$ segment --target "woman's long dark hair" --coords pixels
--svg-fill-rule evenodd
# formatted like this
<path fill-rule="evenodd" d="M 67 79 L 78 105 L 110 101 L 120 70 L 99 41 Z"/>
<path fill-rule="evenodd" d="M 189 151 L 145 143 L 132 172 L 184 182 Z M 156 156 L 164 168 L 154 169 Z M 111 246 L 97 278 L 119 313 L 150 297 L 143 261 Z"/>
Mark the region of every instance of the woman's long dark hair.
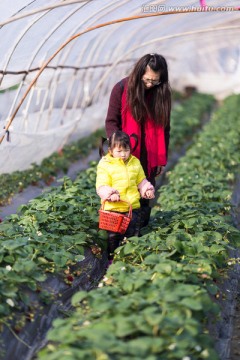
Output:
<path fill-rule="evenodd" d="M 147 54 L 138 60 L 129 76 L 128 82 L 127 103 L 131 111 L 134 118 L 137 122 L 144 122 L 146 116 L 150 116 L 156 123 L 165 127 L 169 124 L 171 108 L 171 91 L 168 78 L 168 68 L 167 63 L 164 57 L 158 54 Z M 160 72 L 160 84 L 151 88 L 146 91 L 142 79 L 148 67 L 155 72 Z M 149 97 L 145 95 L 149 93 Z"/>

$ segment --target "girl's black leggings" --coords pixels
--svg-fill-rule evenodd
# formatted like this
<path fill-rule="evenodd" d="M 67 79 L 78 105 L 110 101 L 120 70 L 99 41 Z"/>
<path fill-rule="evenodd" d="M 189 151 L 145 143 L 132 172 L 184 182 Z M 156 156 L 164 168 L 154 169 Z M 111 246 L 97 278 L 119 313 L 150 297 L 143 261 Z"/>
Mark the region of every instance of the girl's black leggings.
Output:
<path fill-rule="evenodd" d="M 114 252 L 117 247 L 119 247 L 124 237 L 139 236 L 140 229 L 141 223 L 141 217 L 140 219 L 141 214 L 140 209 L 134 209 L 132 212 L 132 218 L 130 222 L 127 230 L 125 234 L 121 234 L 114 232 L 112 232 L 108 231 L 108 250 L 107 248 L 108 254 L 108 260 L 112 260 L 114 256 Z"/>

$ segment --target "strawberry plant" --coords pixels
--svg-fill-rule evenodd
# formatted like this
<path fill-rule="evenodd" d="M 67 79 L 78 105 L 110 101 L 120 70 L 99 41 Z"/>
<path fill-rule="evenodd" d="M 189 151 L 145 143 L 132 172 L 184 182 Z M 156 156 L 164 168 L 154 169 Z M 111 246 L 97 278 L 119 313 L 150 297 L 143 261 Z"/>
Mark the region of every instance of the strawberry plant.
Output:
<path fill-rule="evenodd" d="M 99 200 L 95 193 L 95 163 L 86 172 L 82 172 L 74 183 L 65 177 L 61 186 L 48 192 L 33 200 L 27 205 L 22 206 L 19 214 L 11 216 L 8 220 L 3 222 L 1 237 L 3 241 L 13 240 L 12 246 L 16 246 L 4 253 L 2 259 L 2 265 L 9 270 L 4 281 L 9 282 L 8 274 L 14 275 L 19 270 L 19 278 L 15 278 L 12 284 L 14 290 L 8 297 L 2 293 L 2 319 L 6 322 L 5 315 L 13 314 L 15 309 L 21 309 L 18 304 L 22 301 L 29 305 L 25 295 L 27 286 L 43 295 L 41 284 L 49 273 L 62 273 L 66 284 L 72 285 L 77 274 L 71 270 L 71 266 L 83 258 L 84 249 L 87 245 L 97 257 L 101 256 L 101 248 L 104 248 L 106 233 L 102 231 L 98 232 L 97 228 Z M 157 257 L 162 252 L 172 261 L 179 261 L 179 254 L 172 246 L 171 234 L 172 228 L 166 226 L 164 236 L 169 236 L 167 244 L 159 241 L 160 234 L 156 230 L 160 225 L 154 224 L 155 228 L 150 235 L 147 242 L 145 237 L 139 238 L 134 238 L 123 247 L 119 249 L 116 259 L 125 264 L 127 262 L 137 267 L 144 266 L 144 271 L 148 272 L 152 261 L 157 261 L 148 256 L 155 254 Z M 208 273 L 211 263 L 204 267 L 200 263 L 194 267 L 195 273 L 185 277 L 182 269 L 178 273 L 178 278 L 186 279 L 203 294 L 207 290 L 202 291 L 199 284 L 204 277 L 210 277 L 211 273 Z M 124 289 L 130 291 L 135 290 L 134 281 L 142 291 L 142 287 L 134 280 L 124 283 Z M 203 101 L 195 110 L 200 116 L 204 111 L 199 108 L 208 109 L 208 103 Z M 201 313 L 203 306 L 197 300 L 190 303 L 190 307 L 198 307 Z M 182 135 L 176 143 L 184 143 L 186 127 L 182 126 Z M 109 282 L 118 287 L 121 285 L 110 276 Z M 183 124 L 188 113 L 183 113 L 181 120 Z M 47 292 L 44 296 L 45 301 L 51 301 Z M 173 331 L 179 331 L 178 326 L 173 325 Z M 39 279 L 34 279 L 35 273 L 39 273 Z M 180 354 L 187 351 L 176 349 Z M 187 127 L 196 126 L 195 121 Z M 203 272 L 198 272 L 198 268 L 204 268 Z M 148 345 L 142 354 L 150 349 Z M 159 342 L 154 340 L 149 338 L 149 342 Z M 25 272 L 24 262 L 28 265 Z M 144 283 L 141 276 L 140 284 Z M 176 286 L 174 279 L 172 286 Z M 176 346 L 170 343 L 170 347 Z M 132 352 L 136 350 L 134 345 Z M 148 276 L 145 281 L 149 282 Z M 19 282 L 22 276 L 23 281 Z"/>
<path fill-rule="evenodd" d="M 72 299 L 72 303 L 76 310 L 69 318 L 55 320 L 53 329 L 48 334 L 49 344 L 38 354 L 38 358 L 51 360 L 62 358 L 68 360 L 83 359 L 159 359 L 218 360 L 219 356 L 214 349 L 214 343 L 207 329 L 208 318 L 215 319 L 219 316 L 219 308 L 216 300 L 219 296 L 219 289 L 216 281 L 227 267 L 228 252 L 231 247 L 239 245 L 240 232 L 232 226 L 229 214 L 231 208 L 230 197 L 235 174 L 238 169 L 240 140 L 239 107 L 240 97 L 234 96 L 226 100 L 223 106 L 216 112 L 211 121 L 198 136 L 196 143 L 187 151 L 186 155 L 168 175 L 169 183 L 160 189 L 160 196 L 155 208 L 152 221 L 142 238 L 132 237 L 116 250 L 114 262 L 109 268 L 98 288 L 90 292 L 78 292 Z"/>
<path fill-rule="evenodd" d="M 90 151 L 98 146 L 100 136 L 104 134 L 104 130 L 100 129 L 94 133 L 73 143 L 66 145 L 61 149 L 42 161 L 40 165 L 32 164 L 31 168 L 25 171 L 16 171 L 11 174 L 0 174 L 0 186 L 1 190 L 0 201 L 0 205 L 4 205 L 10 202 L 13 195 L 21 191 L 28 186 L 41 184 L 42 180 L 45 184 L 50 185 L 52 181 L 54 181 L 56 176 L 59 171 L 66 173 L 71 163 L 87 156 L 90 152 Z M 177 145 L 181 145 L 184 143 L 186 136 L 189 137 L 194 129 L 200 127 L 202 118 L 206 112 L 209 112 L 214 102 L 213 96 L 202 94 L 197 94 L 177 105 L 172 112 L 172 120 L 173 136 L 171 141 L 173 148 Z M 175 92 L 173 97 L 179 99 L 179 96 Z"/>
<path fill-rule="evenodd" d="M 46 279 L 46 273 L 61 271 L 82 260 L 85 246 L 97 248 L 97 244 L 104 248 L 105 236 L 105 231 L 97 231 L 98 217 L 97 209 L 99 202 L 97 195 L 92 191 L 92 184 L 95 180 L 95 164 L 85 172 L 81 173 L 74 183 L 66 177 L 62 179 L 62 185 L 47 192 L 20 208 L 20 213 L 12 216 L 1 223 L 0 234 L 1 247 L 0 254 L 1 265 L 0 269 L 1 275 L 1 285 L 0 297 L 1 301 L 0 312 L 0 317 L 10 314 L 12 309 L 18 306 L 18 301 L 24 298 L 24 291 L 21 291 L 23 284 L 36 292 L 39 283 Z"/>
<path fill-rule="evenodd" d="M 71 163 L 87 156 L 90 152 L 90 151 L 98 146 L 100 136 L 105 132 L 101 129 L 94 133 L 71 144 L 65 146 L 61 151 L 53 153 L 49 158 L 43 159 L 40 165 L 33 163 L 30 169 L 23 171 L 16 171 L 10 174 L 0 174 L 0 186 L 1 190 L 0 199 L 0 205 L 5 205 L 10 202 L 13 195 L 21 191 L 29 185 L 41 185 L 45 184 L 50 185 L 55 178 L 58 172 L 66 173 Z"/>
<path fill-rule="evenodd" d="M 176 147 L 184 145 L 192 138 L 193 131 L 201 127 L 205 119 L 212 109 L 214 103 L 214 99 L 211 95 L 194 93 L 188 100 L 184 102 L 178 103 L 174 109 L 171 114 L 171 134 L 170 149 L 176 150 Z"/>

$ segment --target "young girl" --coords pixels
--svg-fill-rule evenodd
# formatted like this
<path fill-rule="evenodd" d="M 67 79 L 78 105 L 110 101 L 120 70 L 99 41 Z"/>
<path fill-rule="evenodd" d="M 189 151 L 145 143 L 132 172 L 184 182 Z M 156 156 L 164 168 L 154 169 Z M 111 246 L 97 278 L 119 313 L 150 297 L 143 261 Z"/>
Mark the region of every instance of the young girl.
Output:
<path fill-rule="evenodd" d="M 101 159 L 98 165 L 97 170 L 96 189 L 98 194 L 102 200 L 109 200 L 105 203 L 104 210 L 126 213 L 128 213 L 129 209 L 126 203 L 119 200 L 123 200 L 128 202 L 133 206 L 132 219 L 125 234 L 124 235 L 117 233 L 108 231 L 108 259 L 112 261 L 114 251 L 120 244 L 124 237 L 138 236 L 140 228 L 140 197 L 148 199 L 154 198 L 154 186 L 147 180 L 139 160 L 131 154 L 132 149 L 129 135 L 119 130 L 110 135 L 109 141 L 108 154 Z"/>

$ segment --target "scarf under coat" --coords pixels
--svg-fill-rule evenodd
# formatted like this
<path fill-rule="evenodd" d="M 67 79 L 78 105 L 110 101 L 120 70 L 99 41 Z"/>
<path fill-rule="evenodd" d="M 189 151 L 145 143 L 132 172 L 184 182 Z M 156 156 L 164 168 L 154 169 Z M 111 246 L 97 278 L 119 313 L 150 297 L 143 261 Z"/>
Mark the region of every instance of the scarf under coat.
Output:
<path fill-rule="evenodd" d="M 145 139 L 145 143 L 147 154 L 147 166 L 148 176 L 149 178 L 157 166 L 165 166 L 167 162 L 167 158 L 165 140 L 165 135 L 163 127 L 154 123 L 153 119 L 147 117 L 144 123 Z M 124 90 L 122 96 L 122 131 L 126 132 L 129 135 L 136 134 L 138 138 L 138 145 L 133 154 L 135 156 L 140 160 L 141 148 L 141 125 L 134 119 L 132 115 L 129 107 L 127 104 L 127 85 L 125 85 Z M 134 148 L 135 144 L 135 140 L 131 138 L 132 147 Z"/>

